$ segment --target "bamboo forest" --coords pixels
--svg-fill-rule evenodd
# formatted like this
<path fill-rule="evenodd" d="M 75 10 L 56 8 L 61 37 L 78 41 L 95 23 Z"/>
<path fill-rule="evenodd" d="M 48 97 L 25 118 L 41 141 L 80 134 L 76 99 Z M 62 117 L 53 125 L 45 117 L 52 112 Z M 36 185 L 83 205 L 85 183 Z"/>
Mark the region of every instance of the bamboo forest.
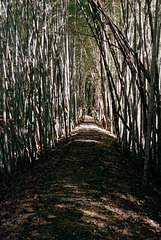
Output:
<path fill-rule="evenodd" d="M 161 0 L 0 0 L 0 181 L 0 239 L 29 239 L 33 240 L 38 239 L 74 240 L 139 239 L 161 239 L 161 58 Z"/>

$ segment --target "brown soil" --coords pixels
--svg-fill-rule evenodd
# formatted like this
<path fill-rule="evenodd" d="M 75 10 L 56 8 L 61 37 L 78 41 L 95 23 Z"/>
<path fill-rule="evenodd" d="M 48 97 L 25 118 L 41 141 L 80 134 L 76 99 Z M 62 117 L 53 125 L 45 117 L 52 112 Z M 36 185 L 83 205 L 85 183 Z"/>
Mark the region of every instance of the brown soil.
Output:
<path fill-rule="evenodd" d="M 44 239 L 49 240 L 90 240 L 141 239 L 161 239 L 161 206 L 158 194 L 152 188 L 144 194 L 141 190 L 141 174 L 142 165 L 137 159 L 133 159 L 126 155 L 121 150 L 115 137 L 111 135 L 96 124 L 92 118 L 86 117 L 85 122 L 76 127 L 73 132 L 71 140 L 68 144 L 62 143 L 54 150 L 52 155 L 49 160 L 34 165 L 31 171 L 18 176 L 8 184 L 2 186 L 2 191 L 0 201 L 0 239 L 3 240 L 11 239 L 28 240 Z"/>

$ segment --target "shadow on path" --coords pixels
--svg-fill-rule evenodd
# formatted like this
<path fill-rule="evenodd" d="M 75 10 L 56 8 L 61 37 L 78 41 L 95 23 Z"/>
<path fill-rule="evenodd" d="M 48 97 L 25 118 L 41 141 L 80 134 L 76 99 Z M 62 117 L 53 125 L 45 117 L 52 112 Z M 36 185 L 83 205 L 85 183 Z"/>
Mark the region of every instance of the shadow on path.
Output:
<path fill-rule="evenodd" d="M 115 137 L 97 125 L 93 119 L 87 116 L 85 121 L 75 128 L 72 135 L 72 139 L 69 143 L 64 145 L 62 149 L 56 150 L 50 160 L 35 166 L 31 174 L 27 173 L 17 179 L 10 187 L 6 187 L 4 192 L 5 194 L 4 198 L 0 205 L 0 217 L 1 221 L 0 232 L 0 240 L 13 239 L 28 239 L 85 240 L 96 239 L 94 240 L 119 239 L 161 239 L 161 228 L 159 224 L 161 217 L 161 210 L 159 206 L 159 202 L 154 195 L 141 196 L 139 179 L 140 171 L 137 167 L 137 162 L 124 156 L 120 149 Z"/>

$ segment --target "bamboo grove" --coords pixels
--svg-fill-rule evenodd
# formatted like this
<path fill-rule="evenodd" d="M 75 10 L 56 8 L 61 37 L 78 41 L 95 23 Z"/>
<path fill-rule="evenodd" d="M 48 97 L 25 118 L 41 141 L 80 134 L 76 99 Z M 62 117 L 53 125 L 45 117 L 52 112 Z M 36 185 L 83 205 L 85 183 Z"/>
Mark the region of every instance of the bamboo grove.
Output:
<path fill-rule="evenodd" d="M 103 121 L 104 127 L 109 129 L 112 133 L 116 134 L 123 148 L 132 152 L 133 157 L 138 156 L 144 164 L 143 177 L 143 186 L 147 185 L 149 177 L 155 176 L 157 180 L 161 181 L 161 75 L 160 63 L 161 55 L 160 32 L 161 14 L 159 6 L 161 0 L 117 0 L 102 1 L 86 0 L 36 0 L 32 1 L 28 0 L 0 0 L 0 173 L 3 178 L 10 176 L 18 169 L 23 169 L 26 163 L 33 163 L 39 159 L 45 159 L 61 138 L 69 139 L 73 126 L 78 123 L 84 109 L 96 118 Z"/>

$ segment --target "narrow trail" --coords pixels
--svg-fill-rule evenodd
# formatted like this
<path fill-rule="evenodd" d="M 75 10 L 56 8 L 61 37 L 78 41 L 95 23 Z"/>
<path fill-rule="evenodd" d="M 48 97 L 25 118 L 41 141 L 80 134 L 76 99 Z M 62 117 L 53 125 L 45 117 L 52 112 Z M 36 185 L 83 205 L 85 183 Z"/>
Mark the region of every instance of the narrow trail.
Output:
<path fill-rule="evenodd" d="M 2 196 L 0 200 L 0 240 L 12 239 L 27 240 L 45 239 L 48 240 L 54 239 L 59 240 L 77 240 L 136 239 L 161 239 L 161 209 L 159 201 L 154 192 L 142 194 L 140 188 L 140 167 L 139 162 L 124 156 L 114 136 L 110 136 L 110 134 L 99 126 L 91 117 L 87 116 L 85 121 L 75 128 L 73 132 L 71 141 L 67 144 L 63 144 L 53 152 L 48 161 L 41 162 L 34 166 L 31 172 L 17 177 L 11 182 L 10 186 L 3 186 L 2 191 Z"/>

